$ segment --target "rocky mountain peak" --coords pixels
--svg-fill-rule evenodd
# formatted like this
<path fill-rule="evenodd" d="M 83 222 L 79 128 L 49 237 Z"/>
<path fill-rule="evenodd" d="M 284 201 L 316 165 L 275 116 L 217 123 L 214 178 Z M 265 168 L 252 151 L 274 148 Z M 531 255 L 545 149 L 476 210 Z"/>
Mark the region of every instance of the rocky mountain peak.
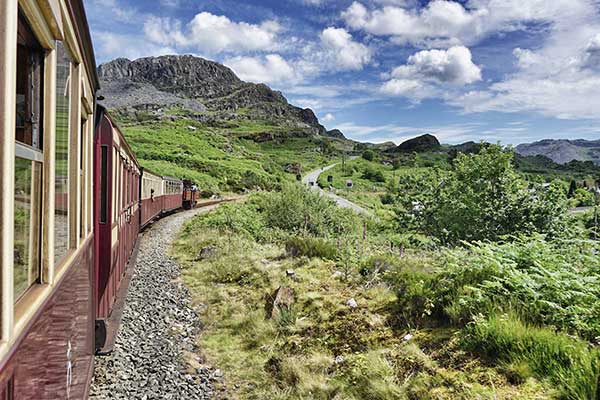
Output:
<path fill-rule="evenodd" d="M 146 57 L 132 61 L 125 58 L 119 58 L 99 66 L 98 71 L 102 89 L 101 94 L 105 97 L 104 104 L 109 108 L 127 114 L 135 114 L 141 112 L 153 114 L 158 118 L 162 117 L 166 108 L 177 107 L 191 111 L 195 118 L 200 118 L 205 122 L 240 119 L 270 120 L 297 130 L 306 130 L 308 134 L 325 135 L 326 131 L 310 108 L 304 109 L 290 105 L 281 92 L 273 90 L 266 85 L 244 82 L 229 68 L 216 62 L 189 55 L 168 55 L 157 57 Z"/>
<path fill-rule="evenodd" d="M 523 156 L 529 156 L 542 155 L 547 157 L 559 164 L 564 164 L 574 160 L 581 161 L 591 161 L 600 166 L 600 140 L 594 140 L 590 141 L 581 139 L 574 140 L 558 139 L 545 139 L 536 142 L 520 144 L 515 148 L 516 152 Z"/>
<path fill-rule="evenodd" d="M 406 152 L 434 150 L 440 147 L 440 143 L 436 137 L 430 134 L 424 134 L 419 136 L 405 141 L 396 147 L 387 151 L 394 152 Z"/>

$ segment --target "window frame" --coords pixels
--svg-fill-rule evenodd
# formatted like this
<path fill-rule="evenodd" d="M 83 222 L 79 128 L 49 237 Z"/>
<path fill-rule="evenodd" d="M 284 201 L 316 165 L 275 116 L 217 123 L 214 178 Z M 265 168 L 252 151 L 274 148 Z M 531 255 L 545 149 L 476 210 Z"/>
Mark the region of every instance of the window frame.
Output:
<path fill-rule="evenodd" d="M 16 119 L 13 128 L 12 140 L 14 144 L 13 171 L 12 181 L 16 184 L 16 158 L 32 162 L 31 188 L 39 192 L 31 192 L 29 221 L 30 249 L 33 253 L 28 255 L 30 265 L 27 266 L 29 276 L 35 271 L 36 278 L 29 282 L 27 288 L 17 295 L 14 291 L 16 282 L 14 273 L 15 259 L 12 264 L 13 313 L 33 289 L 44 282 L 44 258 L 43 251 L 45 210 L 44 209 L 46 182 L 45 172 L 46 166 L 44 133 L 47 119 L 44 99 L 49 91 L 46 82 L 48 50 L 43 47 L 26 15 L 19 6 L 17 13 L 17 35 L 16 46 L 25 47 L 27 57 L 36 62 L 37 76 L 33 77 L 27 60 L 26 79 L 25 109 L 31 131 L 31 143 L 24 142 L 17 139 L 18 128 Z M 13 220 L 12 229 L 12 249 L 16 246 L 15 230 L 16 226 Z M 17 57 L 15 59 L 17 69 L 22 68 Z M 11 196 L 15 203 L 16 185 Z M 18 98 L 18 89 L 15 88 L 14 97 Z M 33 164 L 37 164 L 38 172 L 33 168 Z M 27 139 L 25 132 L 22 138 Z M 27 129 L 25 124 L 22 129 Z M 20 43 L 22 37 L 24 43 Z"/>

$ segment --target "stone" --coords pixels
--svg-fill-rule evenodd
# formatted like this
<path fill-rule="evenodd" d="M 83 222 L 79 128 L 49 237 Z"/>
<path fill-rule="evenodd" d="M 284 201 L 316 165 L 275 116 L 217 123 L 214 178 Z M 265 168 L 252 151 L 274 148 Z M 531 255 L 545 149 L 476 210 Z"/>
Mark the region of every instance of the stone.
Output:
<path fill-rule="evenodd" d="M 346 303 L 350 308 L 356 308 L 359 306 L 354 298 L 350 298 Z"/>
<path fill-rule="evenodd" d="M 408 341 L 412 339 L 413 337 L 413 335 L 409 333 L 410 334 L 406 334 L 403 338 L 404 341 Z"/>
<path fill-rule="evenodd" d="M 190 304 L 190 295 L 186 287 L 181 284 L 180 267 L 168 254 L 169 246 L 185 221 L 200 210 L 185 211 L 157 221 L 140 239 L 139 250 L 123 313 L 123 317 L 113 352 L 109 355 L 95 358 L 95 372 L 90 391 L 90 400 L 129 399 L 186 399 L 195 400 L 212 398 L 215 391 L 212 378 L 215 373 L 208 367 L 197 368 L 199 351 L 195 339 L 200 332 L 199 316 Z"/>
<path fill-rule="evenodd" d="M 200 261 L 212 258 L 216 255 L 217 251 L 217 250 L 216 246 L 212 245 L 208 245 L 210 246 L 206 246 L 201 249 L 196 260 Z"/>
<path fill-rule="evenodd" d="M 294 292 L 292 288 L 286 287 L 280 287 L 271 294 L 272 295 L 267 296 L 265 309 L 266 313 L 267 319 L 272 319 L 276 318 L 280 314 L 281 310 L 290 310 L 294 303 Z"/>

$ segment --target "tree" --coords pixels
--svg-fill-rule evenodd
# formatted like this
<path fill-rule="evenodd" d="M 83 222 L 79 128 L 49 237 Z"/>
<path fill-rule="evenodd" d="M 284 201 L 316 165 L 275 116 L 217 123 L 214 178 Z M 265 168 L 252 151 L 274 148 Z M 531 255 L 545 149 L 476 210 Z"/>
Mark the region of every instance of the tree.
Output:
<path fill-rule="evenodd" d="M 577 185 L 575 180 L 571 180 L 569 188 L 567 197 L 570 198 L 572 198 L 577 188 Z"/>
<path fill-rule="evenodd" d="M 375 155 L 374 151 L 370 150 L 365 150 L 362 154 L 362 158 L 368 161 L 373 161 L 375 157 Z"/>
<path fill-rule="evenodd" d="M 565 193 L 558 183 L 553 183 L 547 188 L 536 186 L 530 190 L 527 184 L 516 172 L 512 163 L 514 153 L 497 145 L 490 145 L 481 149 L 480 153 L 471 155 L 459 154 L 456 158 L 452 172 L 434 188 L 430 199 L 420 205 L 417 215 L 425 231 L 446 243 L 455 244 L 462 240 L 495 240 L 504 235 L 539 232 L 554 235 L 564 230 L 567 207 Z"/>
<path fill-rule="evenodd" d="M 589 207 L 595 205 L 595 198 L 592 192 L 582 188 L 579 188 L 575 190 L 573 197 L 573 205 L 576 207 Z"/>

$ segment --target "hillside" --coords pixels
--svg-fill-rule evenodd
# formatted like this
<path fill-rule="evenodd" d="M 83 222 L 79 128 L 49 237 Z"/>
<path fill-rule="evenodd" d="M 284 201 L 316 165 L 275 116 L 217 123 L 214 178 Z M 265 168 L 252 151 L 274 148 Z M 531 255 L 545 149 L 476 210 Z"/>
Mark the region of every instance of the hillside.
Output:
<path fill-rule="evenodd" d="M 98 69 L 102 89 L 101 94 L 105 97 L 104 104 L 122 119 L 131 120 L 163 119 L 177 115 L 211 125 L 217 125 L 233 121 L 266 121 L 294 132 L 294 136 L 327 135 L 327 130 L 320 124 L 312 109 L 304 109 L 291 105 L 283 95 L 263 84 L 248 83 L 239 79 L 232 70 L 218 63 L 189 55 L 140 58 L 134 61 L 122 58 L 100 65 Z M 332 136 L 339 137 L 341 132 L 332 132 Z"/>
<path fill-rule="evenodd" d="M 192 56 L 162 56 L 143 58 L 133 61 L 122 58 L 100 65 L 98 71 L 101 80 L 103 103 L 118 121 L 142 165 L 159 173 L 189 178 L 198 183 L 205 195 L 226 191 L 236 191 L 277 188 L 284 180 L 295 180 L 297 174 L 328 162 L 335 156 L 338 150 L 351 151 L 356 143 L 346 139 L 341 131 L 336 129 L 328 131 L 321 125 L 312 110 L 292 106 L 283 95 L 263 84 L 247 83 L 238 78 L 232 70 L 215 62 Z"/>
<path fill-rule="evenodd" d="M 574 160 L 581 161 L 593 161 L 595 164 L 600 165 L 600 140 L 590 141 L 580 139 L 578 140 L 566 140 L 562 139 L 558 140 L 546 139 L 537 142 L 521 144 L 516 147 L 516 152 L 524 156 L 530 156 L 543 155 L 560 164 L 564 164 Z"/>

